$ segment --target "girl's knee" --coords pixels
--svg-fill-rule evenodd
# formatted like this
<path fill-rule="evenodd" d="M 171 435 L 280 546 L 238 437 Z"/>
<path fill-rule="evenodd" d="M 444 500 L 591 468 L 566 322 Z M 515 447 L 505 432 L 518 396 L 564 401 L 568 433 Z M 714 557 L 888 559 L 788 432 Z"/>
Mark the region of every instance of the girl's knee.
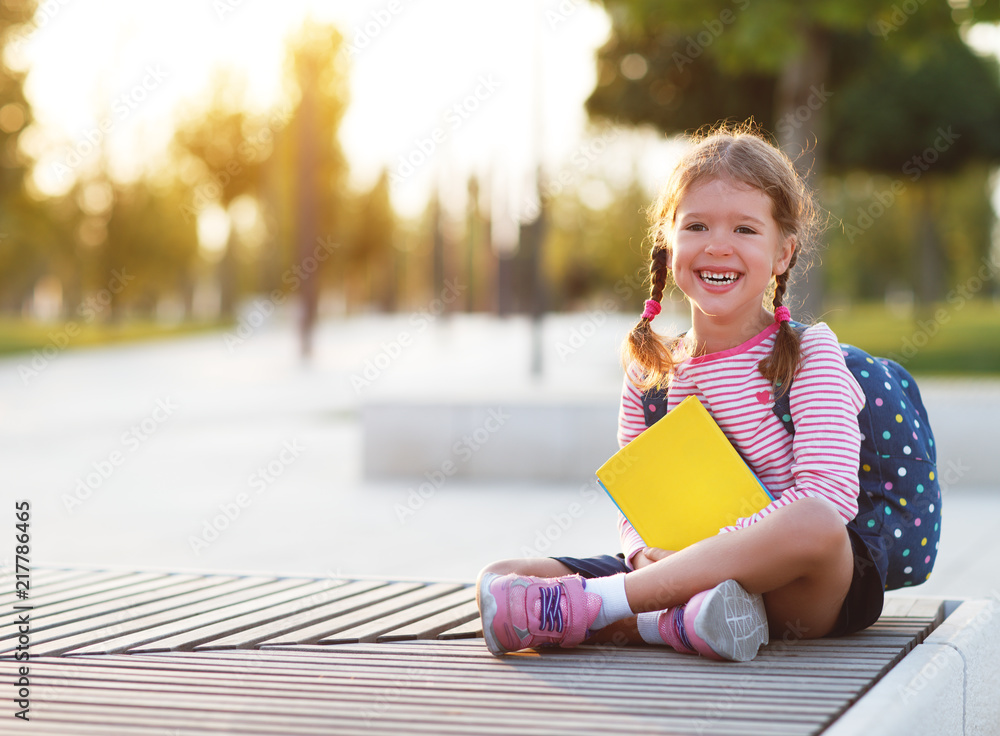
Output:
<path fill-rule="evenodd" d="M 829 502 L 816 498 L 803 498 L 786 507 L 790 512 L 794 512 L 794 527 L 797 546 L 805 556 L 818 561 L 826 561 L 840 552 L 849 541 L 845 524 L 839 513 Z"/>
<path fill-rule="evenodd" d="M 488 573 L 503 575 L 513 573 L 538 577 L 555 577 L 568 574 L 572 571 L 564 565 L 553 558 L 516 558 L 492 562 L 480 571 L 479 578 Z"/>
<path fill-rule="evenodd" d="M 513 572 L 518 572 L 518 564 L 524 561 L 516 559 L 507 559 L 498 561 L 491 563 L 482 569 L 480 573 L 480 578 L 483 574 L 490 573 L 504 575 Z"/>

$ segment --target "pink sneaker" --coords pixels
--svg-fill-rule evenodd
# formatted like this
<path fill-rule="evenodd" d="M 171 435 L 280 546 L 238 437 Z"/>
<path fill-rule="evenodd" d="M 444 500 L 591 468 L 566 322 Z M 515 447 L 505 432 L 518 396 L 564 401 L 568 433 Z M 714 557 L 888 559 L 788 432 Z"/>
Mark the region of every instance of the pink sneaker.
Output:
<path fill-rule="evenodd" d="M 665 641 L 678 651 L 696 653 L 715 660 L 749 661 L 755 658 L 760 646 L 769 642 L 768 626 L 762 596 L 749 594 L 734 580 L 728 580 L 713 588 L 695 595 L 683 606 L 672 608 L 662 614 L 658 623 L 660 634 Z"/>
<path fill-rule="evenodd" d="M 557 578 L 541 578 L 511 574 L 502 576 L 486 572 L 477 585 L 477 595 L 487 647 L 495 656 L 532 647 L 545 646 L 575 647 L 586 639 L 589 627 L 597 617 L 602 603 L 600 596 L 585 592 L 585 584 L 582 576 L 574 575 Z"/>

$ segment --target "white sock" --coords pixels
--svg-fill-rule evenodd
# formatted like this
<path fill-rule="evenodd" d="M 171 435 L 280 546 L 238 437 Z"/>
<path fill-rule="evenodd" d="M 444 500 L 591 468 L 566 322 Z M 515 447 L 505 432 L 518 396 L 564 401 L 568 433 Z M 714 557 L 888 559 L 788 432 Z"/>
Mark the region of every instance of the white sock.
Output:
<path fill-rule="evenodd" d="M 627 600 L 625 589 L 625 573 L 621 573 L 608 577 L 594 578 L 585 580 L 586 592 L 598 594 L 602 600 L 602 605 L 597 617 L 589 630 L 596 630 L 604 627 L 614 622 L 635 615 Z"/>
<path fill-rule="evenodd" d="M 665 644 L 659 630 L 659 619 L 662 612 L 647 612 L 637 614 L 637 625 L 638 631 L 643 641 L 649 644 L 660 645 Z"/>

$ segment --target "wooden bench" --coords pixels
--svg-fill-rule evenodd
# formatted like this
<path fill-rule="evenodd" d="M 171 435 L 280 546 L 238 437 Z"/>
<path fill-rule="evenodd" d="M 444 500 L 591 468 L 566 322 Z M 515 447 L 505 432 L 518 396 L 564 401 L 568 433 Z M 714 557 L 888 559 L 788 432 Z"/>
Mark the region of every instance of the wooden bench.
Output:
<path fill-rule="evenodd" d="M 528 734 L 814 734 L 821 733 L 944 620 L 942 600 L 890 598 L 879 622 L 861 634 L 834 640 L 773 642 L 750 664 L 718 663 L 653 647 L 587 646 L 572 650 L 529 651 L 497 660 L 486 651 L 471 584 L 50 568 L 33 570 L 29 600 L 16 600 L 12 575 L 0 576 L 0 679 L 13 683 L 19 665 L 30 668 L 30 724 L 14 724 L 33 736 L 164 734 L 398 734 L 505 733 Z M 30 605 L 30 661 L 14 661 L 18 637 L 14 605 Z M 7 733 L 15 705 L 5 696 Z"/>

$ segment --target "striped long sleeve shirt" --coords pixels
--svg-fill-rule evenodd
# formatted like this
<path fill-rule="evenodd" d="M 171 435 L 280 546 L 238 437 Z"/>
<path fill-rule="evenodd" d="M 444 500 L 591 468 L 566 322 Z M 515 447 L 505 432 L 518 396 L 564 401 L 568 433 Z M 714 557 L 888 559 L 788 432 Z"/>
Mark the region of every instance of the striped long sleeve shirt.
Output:
<path fill-rule="evenodd" d="M 776 500 L 752 516 L 741 518 L 732 526 L 721 529 L 721 533 L 748 526 L 802 497 L 817 497 L 832 503 L 846 524 L 857 515 L 858 473 L 861 437 L 857 416 L 865 402 L 863 391 L 848 370 L 837 338 L 825 323 L 818 323 L 803 332 L 800 367 L 791 388 L 790 410 L 796 433 L 792 436 L 772 410 L 774 399 L 770 383 L 761 374 L 757 365 L 773 348 L 778 325 L 772 325 L 745 343 L 725 351 L 684 359 L 677 367 L 668 389 L 666 410 L 670 411 L 691 394 L 698 397 L 748 464 Z M 642 393 L 625 377 L 619 416 L 618 441 L 622 447 L 645 430 Z M 632 557 L 646 546 L 628 521 L 619 513 L 619 526 L 622 549 L 630 565 Z"/>

